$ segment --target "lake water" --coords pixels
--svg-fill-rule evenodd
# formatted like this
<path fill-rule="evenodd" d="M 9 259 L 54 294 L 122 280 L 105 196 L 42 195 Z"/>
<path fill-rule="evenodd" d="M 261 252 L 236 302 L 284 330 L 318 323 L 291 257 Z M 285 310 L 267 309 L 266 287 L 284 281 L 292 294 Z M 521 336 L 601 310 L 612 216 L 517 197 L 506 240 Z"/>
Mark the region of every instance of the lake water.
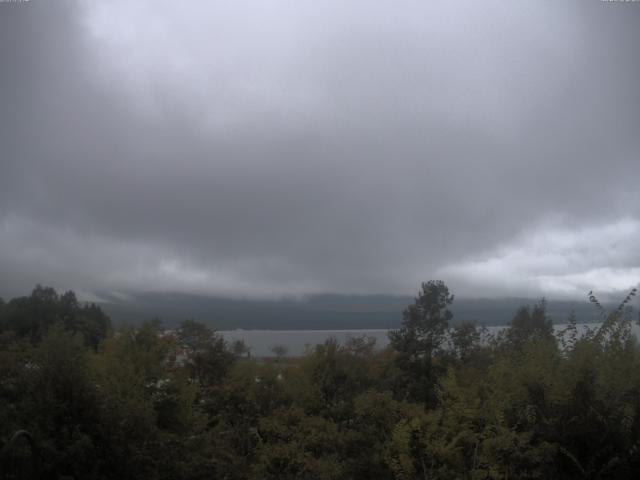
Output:
<path fill-rule="evenodd" d="M 234 330 L 218 332 L 229 342 L 236 340 L 243 340 L 250 349 L 253 356 L 272 356 L 271 347 L 278 345 L 284 346 L 288 351 L 287 355 L 298 356 L 304 354 L 306 347 L 319 344 L 332 337 L 336 338 L 340 343 L 344 343 L 348 338 L 365 336 L 375 338 L 377 348 L 383 348 L 389 344 L 388 329 L 355 329 L 353 330 Z M 504 326 L 486 327 L 490 334 L 494 334 L 505 328 Z M 640 327 L 633 323 L 633 333 L 640 338 Z M 577 326 L 580 328 L 595 327 L 599 324 L 584 324 Z M 564 329 L 566 325 L 561 324 L 553 326 L 556 331 Z"/>

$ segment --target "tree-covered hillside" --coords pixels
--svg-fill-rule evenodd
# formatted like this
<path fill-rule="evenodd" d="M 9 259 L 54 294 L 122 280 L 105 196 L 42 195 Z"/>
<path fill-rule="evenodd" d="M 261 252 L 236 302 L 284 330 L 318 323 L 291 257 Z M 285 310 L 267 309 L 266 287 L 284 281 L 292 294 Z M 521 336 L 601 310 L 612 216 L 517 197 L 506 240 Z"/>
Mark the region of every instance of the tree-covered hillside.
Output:
<path fill-rule="evenodd" d="M 402 319 L 402 311 L 413 299 L 408 296 L 378 295 L 317 295 L 295 299 L 258 300 L 247 298 L 229 298 L 173 293 L 131 293 L 121 296 L 99 294 L 102 301 L 97 303 L 111 318 L 114 325 L 137 324 L 151 317 L 161 317 L 167 327 L 177 326 L 183 318 L 195 318 L 218 330 L 245 329 L 272 330 L 337 329 L 375 329 L 398 328 Z M 471 322 L 485 326 L 506 325 L 519 306 L 536 301 L 535 299 L 517 298 L 479 299 L 471 298 L 457 298 L 451 308 L 454 314 L 453 323 Z M 550 315 L 557 323 L 564 323 L 572 310 L 585 322 L 598 321 L 598 314 L 584 301 L 550 300 L 547 307 Z"/>
<path fill-rule="evenodd" d="M 574 315 L 562 335 L 555 337 L 545 301 L 514 310 L 508 329 L 493 337 L 470 323 L 453 324 L 455 299 L 442 281 L 424 282 L 418 296 L 403 309 L 401 327 L 390 334 L 390 347 L 380 351 L 369 338 L 355 338 L 342 345 L 331 339 L 297 358 L 254 359 L 242 344 L 229 345 L 207 325 L 189 319 L 170 332 L 154 319 L 135 327 L 112 328 L 100 307 L 79 304 L 72 293 L 61 294 L 39 286 L 31 295 L 0 304 L 0 478 L 95 479 L 473 479 L 632 479 L 640 473 L 640 347 L 629 331 L 635 316 L 629 305 L 635 290 L 615 309 L 608 311 L 592 296 L 592 307 L 603 323 L 579 336 Z"/>

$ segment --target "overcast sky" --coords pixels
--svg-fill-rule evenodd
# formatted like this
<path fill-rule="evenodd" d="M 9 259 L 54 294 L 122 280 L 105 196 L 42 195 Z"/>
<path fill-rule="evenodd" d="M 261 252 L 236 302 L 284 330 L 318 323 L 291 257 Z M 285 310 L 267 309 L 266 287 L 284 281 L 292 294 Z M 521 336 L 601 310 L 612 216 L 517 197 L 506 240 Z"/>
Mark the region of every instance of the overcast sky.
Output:
<path fill-rule="evenodd" d="M 415 294 L 420 281 L 440 277 L 462 296 L 550 295 L 583 298 L 590 289 L 601 292 L 630 288 L 640 282 L 640 4 L 598 1 L 354 1 L 334 0 L 208 1 L 112 0 L 0 2 L 0 296 L 26 294 L 37 282 L 82 292 L 146 290 L 253 296 L 276 296 L 325 292 Z"/>

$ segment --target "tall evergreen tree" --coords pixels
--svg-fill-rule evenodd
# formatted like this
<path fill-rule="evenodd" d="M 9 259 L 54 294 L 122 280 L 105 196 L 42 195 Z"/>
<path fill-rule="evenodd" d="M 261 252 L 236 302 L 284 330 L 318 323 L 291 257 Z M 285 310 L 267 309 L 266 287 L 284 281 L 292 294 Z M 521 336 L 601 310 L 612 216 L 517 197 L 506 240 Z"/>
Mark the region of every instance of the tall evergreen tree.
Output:
<path fill-rule="evenodd" d="M 438 370 L 437 359 L 447 338 L 448 325 L 454 314 L 448 309 L 454 299 L 445 283 L 439 279 L 422 283 L 422 289 L 414 303 L 403 312 L 403 323 L 399 330 L 392 331 L 389 335 L 392 347 L 397 353 L 396 357 L 398 366 L 406 376 L 404 381 L 406 385 L 405 392 L 412 400 L 423 402 L 425 406 L 432 406 L 435 402 L 435 386 Z"/>

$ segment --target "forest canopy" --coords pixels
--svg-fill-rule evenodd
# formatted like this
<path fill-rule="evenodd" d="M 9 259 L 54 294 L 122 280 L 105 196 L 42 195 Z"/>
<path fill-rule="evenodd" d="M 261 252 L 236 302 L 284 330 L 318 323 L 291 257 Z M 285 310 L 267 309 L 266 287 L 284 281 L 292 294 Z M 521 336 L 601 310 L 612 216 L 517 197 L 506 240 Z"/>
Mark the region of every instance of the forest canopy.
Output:
<path fill-rule="evenodd" d="M 79 302 L 73 292 L 59 294 L 52 288 L 37 286 L 31 295 L 0 302 L 0 478 L 151 479 L 375 479 L 637 478 L 640 467 L 640 348 L 631 330 L 634 314 L 629 304 L 635 290 L 615 309 L 607 312 L 593 295 L 591 299 L 603 322 L 595 328 L 583 329 L 573 315 L 561 332 L 555 332 L 544 301 L 517 309 L 510 324 L 495 336 L 473 324 L 452 322 L 451 304 L 456 300 L 442 281 L 423 282 L 418 298 L 404 310 L 401 328 L 390 332 L 390 346 L 381 350 L 370 337 L 353 338 L 341 345 L 334 338 L 312 348 L 303 357 L 293 357 L 274 345 L 274 358 L 254 358 L 241 342 L 231 345 L 207 325 L 188 318 L 175 330 L 166 330 L 158 319 L 115 329 L 99 306 Z"/>

